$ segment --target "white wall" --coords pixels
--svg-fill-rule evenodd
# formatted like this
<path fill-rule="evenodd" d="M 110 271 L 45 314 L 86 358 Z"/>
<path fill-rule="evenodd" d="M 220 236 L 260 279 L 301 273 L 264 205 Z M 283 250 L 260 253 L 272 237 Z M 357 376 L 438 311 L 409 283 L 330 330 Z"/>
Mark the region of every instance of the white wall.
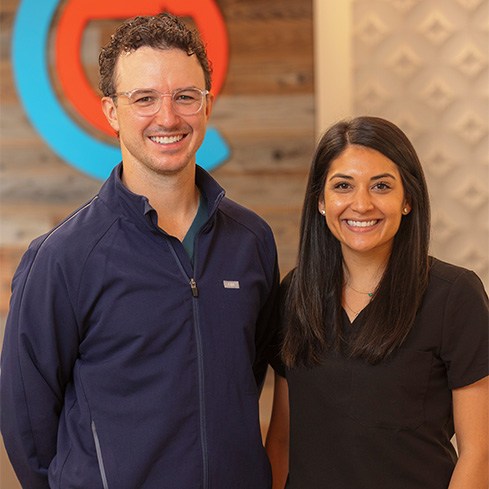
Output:
<path fill-rule="evenodd" d="M 318 136 L 334 122 L 348 116 L 365 114 L 381 116 L 391 120 L 404 130 L 415 146 L 425 169 L 432 200 L 433 221 L 432 254 L 440 258 L 472 269 L 478 273 L 488 289 L 489 283 L 489 45 L 488 35 L 489 0 L 315 0 L 315 58 L 317 114 L 316 121 Z"/>

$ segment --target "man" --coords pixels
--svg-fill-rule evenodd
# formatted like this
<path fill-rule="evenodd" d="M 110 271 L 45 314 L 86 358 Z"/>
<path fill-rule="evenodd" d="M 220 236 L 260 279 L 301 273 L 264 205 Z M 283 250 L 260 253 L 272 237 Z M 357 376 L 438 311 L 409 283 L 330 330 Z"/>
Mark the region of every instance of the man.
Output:
<path fill-rule="evenodd" d="M 2 405 L 1 426 L 6 448 L 22 486 L 31 489 L 59 488 L 82 489 L 265 489 L 271 486 L 270 468 L 261 441 L 258 417 L 258 399 L 267 365 L 268 343 L 273 334 L 278 278 L 276 250 L 271 230 L 261 218 L 226 198 L 223 189 L 194 161 L 212 109 L 211 74 L 205 50 L 199 38 L 175 17 L 165 13 L 155 17 L 138 17 L 122 24 L 100 55 L 102 109 L 119 138 L 123 160 L 94 198 L 49 233 L 32 242 L 13 279 L 13 292 L 2 357 L 1 392 Z"/>

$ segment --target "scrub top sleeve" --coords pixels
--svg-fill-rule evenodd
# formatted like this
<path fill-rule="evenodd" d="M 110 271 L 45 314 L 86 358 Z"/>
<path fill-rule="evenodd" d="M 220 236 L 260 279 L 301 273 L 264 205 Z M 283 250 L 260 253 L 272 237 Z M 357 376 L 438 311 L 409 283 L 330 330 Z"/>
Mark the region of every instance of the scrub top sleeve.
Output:
<path fill-rule="evenodd" d="M 465 269 L 453 282 L 447 298 L 444 316 L 444 328 L 441 354 L 447 366 L 449 388 L 453 389 L 465 386 L 475 382 L 488 375 L 489 371 L 489 345 L 488 341 L 489 325 L 489 312 L 488 297 L 481 281 L 476 274 Z"/>
<path fill-rule="evenodd" d="M 276 373 L 282 377 L 286 378 L 286 367 L 282 361 L 281 356 L 281 349 L 286 327 L 285 306 L 287 293 L 290 286 L 291 280 L 295 269 L 286 274 L 286 275 L 281 282 L 279 293 L 279 327 L 273 342 L 274 346 L 274 351 L 270 363 L 271 366 Z"/>
<path fill-rule="evenodd" d="M 286 378 L 285 367 L 283 363 L 281 362 L 279 358 L 275 358 L 277 359 L 272 360 L 270 364 L 274 371 L 275 372 L 280 376 L 284 378 Z"/>
<path fill-rule="evenodd" d="M 282 311 L 283 307 L 282 302 L 280 299 L 279 304 L 278 321 L 277 319 L 278 327 L 275 332 L 271 345 L 270 352 L 269 363 L 273 370 L 282 377 L 286 377 L 285 372 L 285 366 L 281 359 L 281 351 L 283 336 L 283 328 Z"/>
<path fill-rule="evenodd" d="M 285 377 L 285 367 L 281 360 L 282 329 L 281 328 L 282 324 L 279 318 L 280 316 L 277 311 L 277 326 L 275 329 L 273 337 L 271 340 L 269 348 L 269 354 L 268 361 L 273 370 L 283 377 Z"/>

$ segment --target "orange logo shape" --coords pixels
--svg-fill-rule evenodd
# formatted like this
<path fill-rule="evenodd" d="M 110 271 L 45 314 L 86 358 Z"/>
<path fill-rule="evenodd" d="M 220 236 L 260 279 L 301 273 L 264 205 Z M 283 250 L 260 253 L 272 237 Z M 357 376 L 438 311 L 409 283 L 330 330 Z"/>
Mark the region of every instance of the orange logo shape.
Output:
<path fill-rule="evenodd" d="M 89 21 L 108 19 L 125 19 L 139 15 L 155 15 L 165 10 L 182 17 L 192 18 L 207 47 L 208 55 L 213 67 L 213 93 L 217 96 L 221 89 L 226 75 L 229 55 L 227 33 L 222 15 L 214 0 L 168 0 L 162 1 L 146 0 L 70 0 L 64 6 L 60 14 L 55 40 L 55 67 L 61 88 L 76 112 L 92 126 L 104 133 L 114 137 L 113 131 L 103 116 L 100 105 L 100 96 L 92 87 L 85 73 L 81 57 L 81 47 L 83 34 Z"/>

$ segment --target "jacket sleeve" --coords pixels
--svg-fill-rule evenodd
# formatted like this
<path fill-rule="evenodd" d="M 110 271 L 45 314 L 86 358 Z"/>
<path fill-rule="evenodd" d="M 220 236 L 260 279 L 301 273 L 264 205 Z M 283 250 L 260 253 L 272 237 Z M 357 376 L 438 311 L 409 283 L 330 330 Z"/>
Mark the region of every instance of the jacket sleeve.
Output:
<path fill-rule="evenodd" d="M 48 468 L 56 453 L 56 443 L 59 417 L 63 408 L 64 390 L 71 376 L 78 349 L 78 331 L 66 278 L 53 253 L 41 254 L 34 245 L 24 255 L 12 282 L 12 293 L 1 358 L 0 391 L 0 425 L 6 449 L 16 474 L 23 487 L 34 489 L 48 489 Z"/>
<path fill-rule="evenodd" d="M 271 243 L 269 247 L 270 253 L 273 257 L 270 262 L 270 269 L 271 284 L 268 296 L 265 303 L 260 312 L 256 327 L 255 341 L 256 355 L 253 367 L 256 382 L 260 393 L 263 387 L 268 367 L 272 356 L 276 350 L 274 343 L 277 338 L 279 303 L 279 286 L 280 276 L 276 248 L 273 236 L 270 231 L 270 241 Z"/>

